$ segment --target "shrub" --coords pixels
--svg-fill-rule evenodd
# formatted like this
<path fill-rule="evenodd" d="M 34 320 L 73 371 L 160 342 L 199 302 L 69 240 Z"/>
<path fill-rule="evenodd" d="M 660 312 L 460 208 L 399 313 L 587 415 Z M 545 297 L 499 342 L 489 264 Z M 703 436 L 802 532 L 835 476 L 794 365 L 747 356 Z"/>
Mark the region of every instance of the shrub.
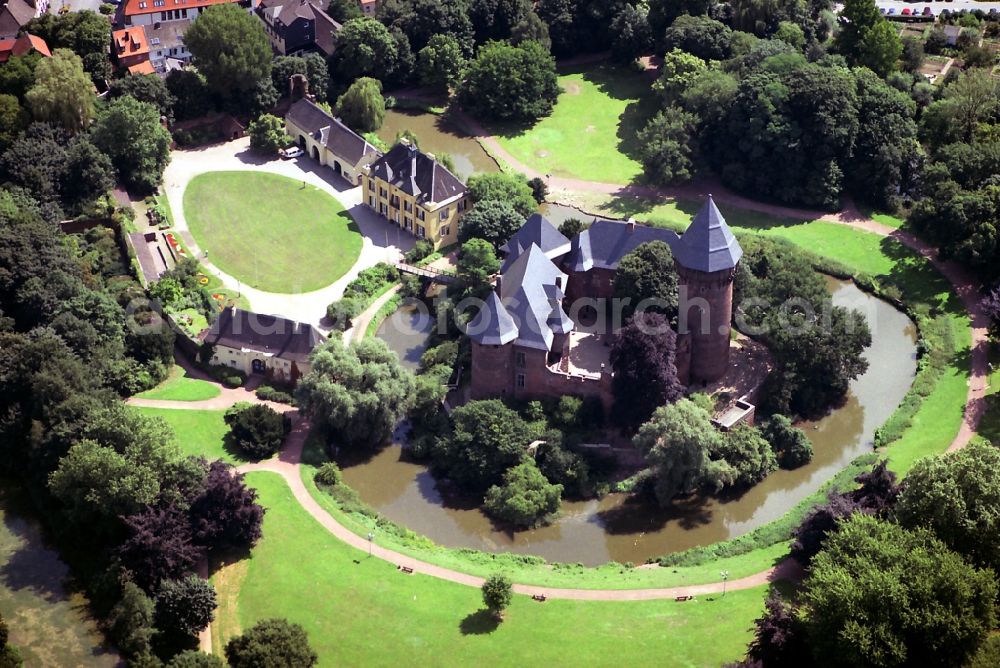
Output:
<path fill-rule="evenodd" d="M 501 617 L 503 612 L 509 605 L 511 601 L 513 593 L 512 584 L 509 578 L 502 574 L 495 574 L 488 577 L 483 584 L 481 589 L 484 603 L 491 612 L 498 617 Z"/>
<path fill-rule="evenodd" d="M 271 456 L 280 450 L 285 436 L 290 429 L 290 420 L 266 405 L 256 404 L 247 407 L 237 404 L 226 411 L 225 421 L 230 427 L 230 435 L 237 446 L 253 459 L 263 459 Z"/>
<path fill-rule="evenodd" d="M 294 397 L 289 393 L 285 391 L 276 389 L 267 385 L 262 385 L 256 390 L 256 395 L 260 400 L 269 401 L 291 405 L 295 405 Z"/>
<path fill-rule="evenodd" d="M 294 666 L 298 668 L 309 668 L 319 662 L 315 651 L 309 646 L 307 634 L 300 625 L 291 623 L 283 619 L 266 619 L 257 623 L 242 635 L 234 638 L 228 642 L 225 648 L 226 658 L 231 668 L 260 668 L 266 666 Z"/>
<path fill-rule="evenodd" d="M 326 462 L 317 470 L 314 476 L 314 480 L 318 484 L 326 485 L 331 487 L 339 484 L 342 478 L 339 466 L 334 462 Z"/>
<path fill-rule="evenodd" d="M 485 510 L 493 516 L 519 527 L 531 528 L 545 522 L 548 518 L 558 512 L 563 486 L 558 484 L 549 484 L 532 459 L 528 459 L 504 473 L 504 482 L 502 486 L 493 486 L 487 492 L 484 504 Z"/>
<path fill-rule="evenodd" d="M 348 329 L 354 319 L 363 312 L 365 306 L 364 302 L 360 299 L 352 297 L 346 297 L 328 305 L 326 313 L 327 317 L 331 322 L 332 328 L 341 331 Z"/>
<path fill-rule="evenodd" d="M 156 625 L 160 630 L 182 635 L 193 636 L 204 630 L 213 619 L 216 605 L 216 593 L 211 583 L 193 575 L 179 580 L 167 580 L 162 583 L 155 602 L 155 615 Z"/>
<path fill-rule="evenodd" d="M 435 251 L 433 245 L 429 240 L 423 239 L 419 239 L 414 245 L 404 256 L 404 259 L 409 263 L 416 263 L 430 255 Z"/>

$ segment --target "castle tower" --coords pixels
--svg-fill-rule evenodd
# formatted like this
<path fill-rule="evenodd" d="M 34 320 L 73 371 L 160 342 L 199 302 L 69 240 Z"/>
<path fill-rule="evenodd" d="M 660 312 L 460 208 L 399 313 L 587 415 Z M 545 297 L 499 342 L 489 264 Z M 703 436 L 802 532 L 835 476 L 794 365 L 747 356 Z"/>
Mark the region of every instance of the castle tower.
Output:
<path fill-rule="evenodd" d="M 514 390 L 512 349 L 514 340 L 518 337 L 518 328 L 502 303 L 497 291 L 491 292 L 479 314 L 467 326 L 467 333 L 471 342 L 471 367 L 472 375 L 471 398 L 480 399 L 498 396 L 511 396 Z"/>
<path fill-rule="evenodd" d="M 724 376 L 728 367 L 733 301 L 733 282 L 738 264 L 742 256 L 742 249 L 710 195 L 708 199 L 673 249 L 680 289 L 678 334 L 689 338 L 690 362 L 690 382 L 712 382 Z"/>

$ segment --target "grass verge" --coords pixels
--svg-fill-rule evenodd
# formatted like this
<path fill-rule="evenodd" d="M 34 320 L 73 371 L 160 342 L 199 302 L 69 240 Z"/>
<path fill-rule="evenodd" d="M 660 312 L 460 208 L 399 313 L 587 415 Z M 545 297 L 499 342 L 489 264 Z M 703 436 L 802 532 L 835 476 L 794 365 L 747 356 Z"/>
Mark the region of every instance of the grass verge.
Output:
<path fill-rule="evenodd" d="M 181 401 L 200 401 L 214 398 L 222 392 L 219 386 L 214 383 L 190 377 L 182 366 L 175 365 L 171 370 L 166 380 L 159 385 L 135 396 L 146 399 Z"/>
<path fill-rule="evenodd" d="M 175 440 L 183 456 L 202 456 L 210 462 L 219 459 L 235 465 L 248 461 L 239 451 L 228 444 L 226 438 L 230 428 L 224 423 L 224 410 L 197 410 L 136 407 L 136 409 L 149 416 L 162 418 L 169 424 L 175 435 Z"/>

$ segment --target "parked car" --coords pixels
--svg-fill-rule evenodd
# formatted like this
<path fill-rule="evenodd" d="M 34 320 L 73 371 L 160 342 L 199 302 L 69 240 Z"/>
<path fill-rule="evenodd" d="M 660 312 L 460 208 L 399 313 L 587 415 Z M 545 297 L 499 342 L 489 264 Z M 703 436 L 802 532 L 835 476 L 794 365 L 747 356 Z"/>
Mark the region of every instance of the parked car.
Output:
<path fill-rule="evenodd" d="M 279 150 L 279 154 L 282 159 L 290 159 L 298 157 L 303 155 L 303 151 L 299 146 L 294 146 L 288 148 Z"/>
<path fill-rule="evenodd" d="M 902 9 L 901 14 L 903 16 L 907 16 L 911 15 L 911 11 L 908 7 Z"/>
<path fill-rule="evenodd" d="M 893 7 L 888 9 L 887 15 L 893 15 L 896 13 L 896 9 Z"/>
<path fill-rule="evenodd" d="M 927 6 L 928 7 L 924 7 L 922 14 L 924 16 L 932 16 L 933 12 L 931 7 Z"/>

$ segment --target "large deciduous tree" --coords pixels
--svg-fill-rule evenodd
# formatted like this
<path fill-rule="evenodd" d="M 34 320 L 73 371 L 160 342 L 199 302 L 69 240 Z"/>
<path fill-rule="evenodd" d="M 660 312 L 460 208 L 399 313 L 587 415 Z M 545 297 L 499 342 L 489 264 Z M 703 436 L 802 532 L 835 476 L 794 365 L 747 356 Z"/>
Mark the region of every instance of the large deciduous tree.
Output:
<path fill-rule="evenodd" d="M 151 104 L 156 107 L 161 115 L 169 120 L 173 118 L 173 108 L 175 100 L 163 78 L 155 74 L 128 74 L 111 82 L 109 92 L 110 98 L 119 98 L 125 96 L 129 96 L 137 100 Z"/>
<path fill-rule="evenodd" d="M 373 447 L 383 444 L 391 435 L 398 421 L 405 415 L 413 401 L 414 383 L 412 375 L 401 366 L 397 356 L 379 339 L 368 339 L 346 347 L 339 337 L 334 337 L 314 351 L 311 358 L 311 371 L 300 380 L 296 393 L 302 411 L 327 430 L 328 438 L 349 447 Z"/>
<path fill-rule="evenodd" d="M 306 633 L 300 625 L 291 623 L 283 619 L 265 619 L 257 623 L 241 635 L 230 640 L 225 647 L 226 660 L 231 668 L 259 668 L 263 666 L 294 666 L 298 668 L 309 668 L 318 662 L 318 658 L 314 650 L 310 647 Z"/>
<path fill-rule="evenodd" d="M 493 245 L 494 249 L 499 249 L 524 223 L 525 219 L 508 201 L 496 200 L 484 200 L 479 202 L 468 212 L 464 215 L 460 221 L 458 233 L 459 239 L 463 243 L 471 239 L 480 239 Z"/>
<path fill-rule="evenodd" d="M 480 298 L 485 297 L 491 289 L 490 278 L 500 270 L 500 263 L 496 255 L 493 245 L 482 239 L 473 238 L 467 241 L 462 245 L 457 263 L 456 273 L 462 284 L 464 295 Z"/>
<path fill-rule="evenodd" d="M 897 666 L 918 663 L 922 665 L 963 665 L 997 623 L 996 601 L 997 587 L 993 571 L 977 569 L 967 564 L 925 529 L 911 531 L 868 515 L 856 514 L 841 523 L 837 532 L 828 538 L 825 549 L 814 558 L 803 596 L 809 647 L 821 665 Z"/>
<path fill-rule="evenodd" d="M 264 114 L 250 122 L 247 131 L 250 137 L 250 143 L 251 149 L 264 155 L 272 156 L 277 155 L 279 150 L 289 143 L 284 122 L 279 118 L 270 114 Z"/>
<path fill-rule="evenodd" d="M 268 406 L 260 404 L 244 405 L 237 404 L 225 412 L 225 421 L 230 427 L 230 436 L 238 447 L 254 459 L 263 459 L 271 456 L 279 450 L 290 427 L 289 419 Z"/>
<path fill-rule="evenodd" d="M 184 36 L 185 45 L 192 55 L 193 61 L 212 89 L 235 103 L 246 102 L 263 82 L 270 83 L 272 50 L 260 21 L 240 6 L 229 3 L 206 8 L 189 26 Z"/>
<path fill-rule="evenodd" d="M 491 173 L 473 174 L 468 181 L 468 193 L 474 203 L 487 200 L 503 201 L 512 205 L 522 217 L 526 218 L 536 211 L 538 204 L 534 197 L 534 192 L 522 174 L 497 172 Z"/>
<path fill-rule="evenodd" d="M 360 133 L 373 132 L 381 127 L 385 114 L 385 101 L 382 95 L 382 85 L 376 78 L 362 77 L 354 81 L 351 85 L 338 99 L 336 105 L 337 112 L 346 124 L 354 130 Z"/>
<path fill-rule="evenodd" d="M 846 0 L 841 15 L 844 19 L 836 39 L 836 45 L 840 53 L 844 54 L 850 64 L 864 66 L 873 70 L 881 76 L 885 76 L 896 68 L 897 61 L 902 54 L 902 44 L 895 28 L 882 16 L 873 0 Z"/>
<path fill-rule="evenodd" d="M 1000 572 L 1000 451 L 989 445 L 975 444 L 953 454 L 919 460 L 907 476 L 895 510 L 899 522 L 908 527 L 925 527 L 931 529 L 939 539 L 980 567 L 988 567 Z"/>
<path fill-rule="evenodd" d="M 675 360 L 676 346 L 676 335 L 663 315 L 652 313 L 638 313 L 615 335 L 610 354 L 610 360 L 614 373 L 612 384 L 614 399 L 613 419 L 622 426 L 633 430 L 648 419 L 657 408 L 673 402 L 683 395 L 683 387 L 678 380 Z"/>
<path fill-rule="evenodd" d="M 130 535 L 118 549 L 118 556 L 123 566 L 132 576 L 135 582 L 148 592 L 155 591 L 163 580 L 178 579 L 191 573 L 204 553 L 203 549 L 194 543 L 188 518 L 184 512 L 175 506 L 149 506 L 138 513 L 123 519 Z"/>
<path fill-rule="evenodd" d="M 470 402 L 451 413 L 455 428 L 452 434 L 439 438 L 434 447 L 433 456 L 436 464 L 446 471 L 452 480 L 472 491 L 484 492 L 491 486 L 501 482 L 504 472 L 521 461 L 528 445 L 534 440 L 532 430 L 516 412 L 507 407 L 500 400 L 484 400 Z"/>
<path fill-rule="evenodd" d="M 478 118 L 499 121 L 532 122 L 551 112 L 559 92 L 554 59 L 541 45 L 533 41 L 528 41 L 516 46 L 501 42 L 493 42 L 482 47 L 467 69 L 466 76 L 458 91 L 459 100 L 463 107 Z"/>
<path fill-rule="evenodd" d="M 92 135 L 95 144 L 111 158 L 121 180 L 129 186 L 144 192 L 154 191 L 161 181 L 163 172 L 169 160 L 170 134 L 161 124 L 158 109 L 152 105 L 126 96 L 111 102 L 102 113 L 94 125 Z"/>
<path fill-rule="evenodd" d="M 628 304 L 623 306 L 623 313 L 630 316 L 640 304 L 645 311 L 662 314 L 671 320 L 676 319 L 678 298 L 678 279 L 671 249 L 665 242 L 655 241 L 642 244 L 621 259 L 613 280 L 613 294 L 616 299 L 629 300 Z"/>
<path fill-rule="evenodd" d="M 155 605 L 155 621 L 158 628 L 169 633 L 187 636 L 195 636 L 206 628 L 213 621 L 216 604 L 216 592 L 211 583 L 194 574 L 181 579 L 163 581 L 156 596 Z"/>
<path fill-rule="evenodd" d="M 418 54 L 417 70 L 422 84 L 427 86 L 446 91 L 457 85 L 461 78 L 466 62 L 460 46 L 453 36 L 443 34 L 432 37 L 427 46 L 420 50 Z"/>
<path fill-rule="evenodd" d="M 510 38 L 515 27 L 527 18 L 533 10 L 533 3 L 529 0 L 471 0 L 469 8 L 469 15 L 474 30 L 476 42 L 481 44 L 491 40 L 506 40 Z"/>
<path fill-rule="evenodd" d="M 249 550 L 260 539 L 264 510 L 257 502 L 257 491 L 246 485 L 242 474 L 235 473 L 230 465 L 217 460 L 210 465 L 200 491 L 192 501 L 189 513 L 195 542 L 211 550 L 222 550 L 226 549 Z"/>
<path fill-rule="evenodd" d="M 85 129 L 93 118 L 95 94 L 92 82 L 84 71 L 80 57 L 66 49 L 56 49 L 50 58 L 42 60 L 35 68 L 35 83 L 26 95 L 27 102 L 35 119 L 58 125 L 72 132 L 78 132 Z"/>
<path fill-rule="evenodd" d="M 550 517 L 558 512 L 563 488 L 561 484 L 550 484 L 542 474 L 533 460 L 527 459 L 520 464 L 508 470 L 503 477 L 503 484 L 491 487 L 485 496 L 484 507 L 488 513 L 517 527 L 530 528 L 545 522 Z"/>

